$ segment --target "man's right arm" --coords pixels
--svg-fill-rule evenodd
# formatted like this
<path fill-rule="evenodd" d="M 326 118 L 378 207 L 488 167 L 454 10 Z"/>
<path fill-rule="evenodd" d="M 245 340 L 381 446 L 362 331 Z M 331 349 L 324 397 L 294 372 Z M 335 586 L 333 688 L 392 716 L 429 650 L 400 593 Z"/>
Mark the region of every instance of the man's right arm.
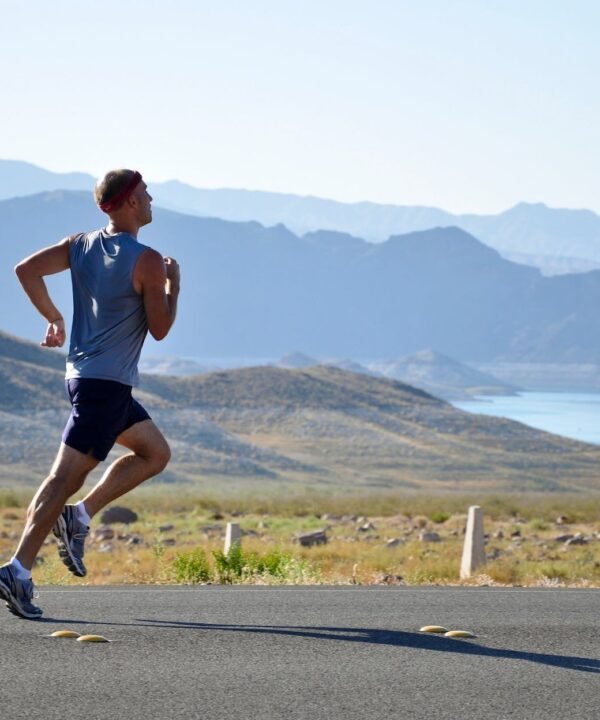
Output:
<path fill-rule="evenodd" d="M 157 252 L 151 249 L 147 249 L 141 255 L 136 265 L 134 273 L 134 287 L 142 295 L 145 309 L 149 332 L 157 340 L 164 339 L 175 321 L 180 284 L 179 264 L 172 258 L 164 258 Z"/>
<path fill-rule="evenodd" d="M 32 303 L 48 323 L 45 337 L 41 345 L 47 347 L 63 347 L 66 337 L 64 318 L 51 299 L 43 277 L 69 269 L 70 263 L 69 250 L 72 243 L 77 236 L 71 236 L 54 245 L 45 248 L 24 259 L 15 266 L 15 272 L 22 286 Z"/>

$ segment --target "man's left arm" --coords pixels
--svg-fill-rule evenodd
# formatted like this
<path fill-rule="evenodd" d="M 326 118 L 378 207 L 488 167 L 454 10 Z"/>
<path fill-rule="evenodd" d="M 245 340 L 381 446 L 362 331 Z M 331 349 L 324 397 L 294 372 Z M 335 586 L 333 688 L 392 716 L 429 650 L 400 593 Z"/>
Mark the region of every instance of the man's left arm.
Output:
<path fill-rule="evenodd" d="M 15 267 L 15 272 L 22 286 L 32 303 L 48 323 L 45 337 L 41 345 L 47 347 L 62 347 L 66 337 L 64 318 L 51 299 L 46 285 L 43 278 L 48 275 L 59 273 L 70 267 L 69 251 L 72 237 L 63 240 L 57 244 L 43 249 L 19 262 Z"/>

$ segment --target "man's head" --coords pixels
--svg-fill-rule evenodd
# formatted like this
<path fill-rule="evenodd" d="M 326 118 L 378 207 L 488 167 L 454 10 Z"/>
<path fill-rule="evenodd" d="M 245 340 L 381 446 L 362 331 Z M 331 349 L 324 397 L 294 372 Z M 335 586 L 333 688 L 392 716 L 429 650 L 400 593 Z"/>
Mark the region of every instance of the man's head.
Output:
<path fill-rule="evenodd" d="M 152 199 L 147 190 L 147 186 L 139 172 L 127 169 L 118 169 L 110 171 L 97 181 L 94 191 L 94 198 L 100 209 L 112 218 L 136 222 L 139 227 L 150 223 L 152 219 L 151 203 Z"/>

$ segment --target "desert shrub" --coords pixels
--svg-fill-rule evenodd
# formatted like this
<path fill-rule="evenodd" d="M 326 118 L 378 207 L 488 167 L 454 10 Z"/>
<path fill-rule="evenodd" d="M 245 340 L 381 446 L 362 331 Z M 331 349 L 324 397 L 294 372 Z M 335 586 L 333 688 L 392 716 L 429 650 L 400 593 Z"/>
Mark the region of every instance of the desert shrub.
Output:
<path fill-rule="evenodd" d="M 175 581 L 181 583 L 195 583 L 206 582 L 210 580 L 212 573 L 205 552 L 200 548 L 187 553 L 177 553 L 173 561 L 173 566 Z"/>
<path fill-rule="evenodd" d="M 255 563 L 253 569 L 256 573 L 270 575 L 274 577 L 282 577 L 285 573 L 286 567 L 293 558 L 289 555 L 278 550 L 273 550 L 261 557 L 255 555 Z"/>
<path fill-rule="evenodd" d="M 570 579 L 571 572 L 565 563 L 558 564 L 550 563 L 543 563 L 538 566 L 536 574 L 541 578 L 545 578 L 549 580 L 555 580 L 562 581 Z"/>
<path fill-rule="evenodd" d="M 549 528 L 549 524 L 543 518 L 536 517 L 531 520 L 529 524 L 532 530 L 541 531 L 547 530 Z"/>
<path fill-rule="evenodd" d="M 430 518 L 432 522 L 439 524 L 446 522 L 451 516 L 451 514 L 447 512 L 443 511 L 437 511 L 430 514 Z"/>
<path fill-rule="evenodd" d="M 0 490 L 0 508 L 22 508 L 27 504 L 22 495 L 11 489 Z"/>
<path fill-rule="evenodd" d="M 218 550 L 213 551 L 215 570 L 218 582 L 230 584 L 237 580 L 242 580 L 248 559 L 245 555 L 240 545 L 233 545 L 227 554 Z"/>
<path fill-rule="evenodd" d="M 283 584 L 313 583 L 319 581 L 319 573 L 306 561 L 297 559 L 287 553 L 277 550 L 272 550 L 262 555 L 255 552 L 244 552 L 240 545 L 231 548 L 228 554 L 218 551 L 213 551 L 215 571 L 215 578 L 217 582 L 228 584 L 243 582 L 273 582 Z"/>

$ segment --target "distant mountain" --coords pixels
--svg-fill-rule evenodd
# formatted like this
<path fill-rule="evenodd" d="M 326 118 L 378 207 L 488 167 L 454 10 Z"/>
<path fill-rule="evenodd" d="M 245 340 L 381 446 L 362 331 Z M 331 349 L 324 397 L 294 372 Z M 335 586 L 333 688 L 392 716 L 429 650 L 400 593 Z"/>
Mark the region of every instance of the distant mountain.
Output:
<path fill-rule="evenodd" d="M 160 353 L 181 357 L 279 357 L 291 347 L 301 347 L 311 357 L 397 357 L 431 347 L 462 362 L 600 362 L 600 272 L 544 278 L 537 270 L 505 261 L 499 254 L 458 228 L 437 229 L 395 237 L 379 245 L 328 232 L 299 238 L 282 226 L 265 228 L 257 223 L 237 223 L 187 216 L 157 209 L 153 223 L 143 230 L 139 239 L 182 261 L 182 294 L 178 321 L 172 333 L 160 346 Z M 37 341 L 44 325 L 21 291 L 11 269 L 21 257 L 72 232 L 98 227 L 103 220 L 88 194 L 60 191 L 0 202 L 0 302 L 8 309 L 2 326 L 8 331 Z M 47 279 L 59 305 L 69 318 L 71 290 L 67 273 Z M 147 355 L 157 354 L 157 346 L 150 341 Z"/>
<path fill-rule="evenodd" d="M 371 362 L 368 367 L 349 359 L 332 359 L 320 360 L 300 352 L 294 352 L 286 355 L 276 362 L 269 365 L 286 369 L 302 369 L 323 366 L 378 377 L 385 377 L 399 381 L 423 390 L 437 397 L 452 401 L 473 399 L 477 395 L 514 395 L 520 388 L 499 379 L 488 373 L 482 372 L 432 350 L 424 350 L 395 360 Z M 175 357 L 153 357 L 142 359 L 140 365 L 140 372 L 151 374 L 184 377 L 223 370 L 222 368 L 204 366 L 194 361 Z M 255 363 L 257 367 L 264 363 Z"/>
<path fill-rule="evenodd" d="M 500 252 L 507 259 L 539 267 L 547 275 L 589 271 L 600 267 L 600 216 L 588 210 L 554 209 L 540 203 L 522 203 L 497 215 L 454 214 L 432 207 L 385 205 L 370 202 L 344 203 L 315 197 L 257 191 L 226 189 L 200 189 L 175 180 L 162 183 L 151 183 L 151 191 L 158 205 L 182 213 L 242 222 L 255 221 L 268 226 L 283 224 L 298 235 L 320 230 L 333 230 L 375 242 L 385 241 L 391 236 L 439 227 L 457 226 Z M 77 189 L 90 191 L 95 183 L 91 176 L 81 173 L 55 174 L 24 162 L 0 160 L 0 199 L 58 189 Z"/>
<path fill-rule="evenodd" d="M 139 366 L 140 372 L 156 375 L 164 375 L 184 377 L 194 375 L 220 371 L 226 367 L 206 366 L 192 360 L 183 358 L 154 356 L 142 358 Z M 274 363 L 256 362 L 249 364 L 253 366 L 271 366 L 288 369 L 298 369 L 318 366 L 333 367 L 349 371 L 375 376 L 380 376 L 381 374 L 349 359 L 335 359 L 319 360 L 299 352 L 294 352 L 284 356 L 278 361 Z M 246 363 L 241 363 L 237 366 L 228 362 L 227 369 L 235 369 L 249 365 Z"/>
<path fill-rule="evenodd" d="M 318 198 L 242 190 L 208 190 L 193 188 L 174 181 L 169 183 L 152 185 L 155 199 L 163 207 L 185 213 L 236 221 L 255 220 L 265 225 L 283 224 L 295 233 L 300 235 L 321 230 L 330 230 L 357 236 L 372 242 L 383 242 L 392 236 L 440 227 L 458 227 L 468 232 L 509 259 L 535 266 L 548 275 L 587 271 L 600 268 L 600 216 L 588 210 L 554 209 L 541 203 L 535 204 L 522 203 L 498 215 L 452 214 L 437 208 L 388 205 L 364 202 L 350 204 Z"/>
<path fill-rule="evenodd" d="M 600 267 L 600 216 L 588 210 L 557 209 L 548 207 L 542 203 L 521 203 L 506 211 L 494 216 L 463 215 L 458 218 L 455 224 L 463 228 L 503 254 L 526 254 L 534 259 L 548 257 L 554 261 L 570 259 L 587 260 L 596 267 Z"/>
<path fill-rule="evenodd" d="M 463 491 L 587 491 L 600 489 L 600 448 L 535 430 L 515 422 L 462 412 L 422 391 L 396 381 L 321 366 L 294 370 L 269 367 L 257 367 L 211 373 L 183 379 L 144 375 L 139 395 L 171 442 L 174 459 L 160 480 L 203 484 L 204 489 L 236 485 L 254 489 L 262 483 L 281 492 L 301 486 L 340 491 L 352 489 L 387 489 Z M 0 359 L 0 484 L 37 484 L 54 456 L 68 411 L 62 385 L 62 372 L 47 367 L 44 361 L 28 363 L 11 357 L 9 344 Z M 6 397 L 6 382 L 12 382 L 10 399 Z"/>
<path fill-rule="evenodd" d="M 600 268 L 600 216 L 588 210 L 567 210 L 550 208 L 543 204 L 522 203 L 498 215 L 456 215 L 436 208 L 387 205 L 365 202 L 349 204 L 319 198 L 241 190 L 200 190 L 173 181 L 166 186 L 159 184 L 155 186 L 156 199 L 162 206 L 190 214 L 218 217 L 235 221 L 256 220 L 266 225 L 283 224 L 298 235 L 319 230 L 332 230 L 351 234 L 373 242 L 383 242 L 391 236 L 438 227 L 454 226 L 465 230 L 510 259 L 539 267 L 549 275 L 575 271 L 580 272 Z"/>
<path fill-rule="evenodd" d="M 504 251 L 500 250 L 503 257 L 516 263 L 539 268 L 545 276 L 551 276 L 565 274 L 589 272 L 600 268 L 600 262 L 588 259 L 574 257 L 552 256 L 542 254 L 531 254 L 519 252 L 515 252 L 508 250 Z"/>
<path fill-rule="evenodd" d="M 554 272 L 586 271 L 600 267 L 600 216 L 588 210 L 554 209 L 540 203 L 521 203 L 498 215 L 454 214 L 432 207 L 385 205 L 370 202 L 344 203 L 315 197 L 242 190 L 211 190 L 195 188 L 176 181 L 153 184 L 157 201 L 164 207 L 182 212 L 237 221 L 255 220 L 267 225 L 282 223 L 297 234 L 321 230 L 335 230 L 376 242 L 386 241 L 390 236 L 438 227 L 454 226 L 463 229 L 502 253 L 517 254 L 537 266 L 547 266 Z"/>
<path fill-rule="evenodd" d="M 0 200 L 56 190 L 83 190 L 91 192 L 96 180 L 90 175 L 78 172 L 64 173 L 55 173 L 25 162 L 14 160 L 0 160 Z"/>
<path fill-rule="evenodd" d="M 292 369 L 305 368 L 321 365 L 328 367 L 333 367 L 352 372 L 376 376 L 380 374 L 368 368 L 367 367 L 349 359 L 334 359 L 318 360 L 303 353 L 299 352 L 295 352 L 282 357 L 276 364 L 277 367 Z"/>
<path fill-rule="evenodd" d="M 303 353 L 299 352 L 294 352 L 284 356 L 278 361 L 277 366 L 283 368 L 294 369 L 311 367 L 319 364 L 319 361 L 312 357 L 310 357 Z"/>
<path fill-rule="evenodd" d="M 513 395 L 519 388 L 504 382 L 487 373 L 482 372 L 434 351 L 428 349 L 388 362 L 374 363 L 370 366 L 386 377 L 395 379 L 425 390 L 433 395 L 449 400 L 469 399 L 476 395 Z"/>
<path fill-rule="evenodd" d="M 146 356 L 140 359 L 139 370 L 142 373 L 175 376 L 185 376 L 196 375 L 215 371 L 221 368 L 203 365 L 193 360 L 175 357 Z"/>
<path fill-rule="evenodd" d="M 332 359 L 323 361 L 321 364 L 327 367 L 331 367 L 340 369 L 351 372 L 368 375 L 375 377 L 381 377 L 380 373 L 350 359 Z"/>

